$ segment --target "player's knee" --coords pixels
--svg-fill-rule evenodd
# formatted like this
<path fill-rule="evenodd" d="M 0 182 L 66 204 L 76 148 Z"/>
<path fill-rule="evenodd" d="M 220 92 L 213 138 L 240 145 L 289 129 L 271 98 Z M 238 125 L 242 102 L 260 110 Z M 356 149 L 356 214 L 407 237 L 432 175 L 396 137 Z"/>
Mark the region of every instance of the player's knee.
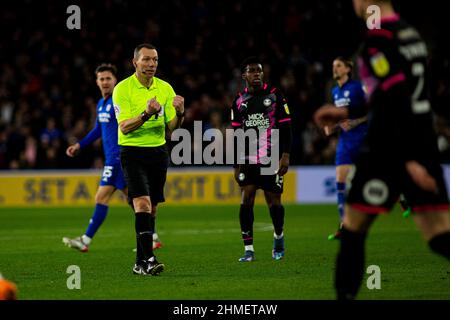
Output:
<path fill-rule="evenodd" d="M 271 195 L 266 194 L 266 202 L 269 208 L 269 209 L 273 207 L 280 207 L 282 206 L 281 202 L 281 198 L 279 195 L 269 194 Z"/>
<path fill-rule="evenodd" d="M 272 199 L 271 199 L 267 201 L 267 206 L 268 204 L 269 209 L 274 208 L 278 208 L 282 206 L 281 201 L 280 199 L 276 198 Z"/>
<path fill-rule="evenodd" d="M 245 195 L 242 197 L 242 201 L 241 204 L 247 206 L 253 206 L 254 204 L 255 196 L 253 195 Z"/>
<path fill-rule="evenodd" d="M 446 232 L 433 237 L 428 243 L 431 250 L 447 258 L 448 259 L 450 259 L 450 231 Z"/>

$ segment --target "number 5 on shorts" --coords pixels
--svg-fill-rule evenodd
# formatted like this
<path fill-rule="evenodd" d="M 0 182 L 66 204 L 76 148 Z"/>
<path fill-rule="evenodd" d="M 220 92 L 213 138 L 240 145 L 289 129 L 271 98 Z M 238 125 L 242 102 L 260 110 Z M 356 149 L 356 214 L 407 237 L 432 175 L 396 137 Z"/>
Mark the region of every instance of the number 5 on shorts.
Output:
<path fill-rule="evenodd" d="M 113 172 L 113 166 L 104 166 L 104 169 L 102 175 L 102 181 L 107 182 L 110 177 L 112 176 Z"/>

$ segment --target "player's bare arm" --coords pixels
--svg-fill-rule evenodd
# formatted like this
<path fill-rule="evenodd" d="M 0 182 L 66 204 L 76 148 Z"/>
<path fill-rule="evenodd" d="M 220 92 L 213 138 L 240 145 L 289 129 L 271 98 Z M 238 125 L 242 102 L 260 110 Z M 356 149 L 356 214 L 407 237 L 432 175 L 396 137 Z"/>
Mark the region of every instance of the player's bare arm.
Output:
<path fill-rule="evenodd" d="M 367 121 L 367 116 L 363 117 L 355 119 L 347 119 L 339 123 L 339 127 L 345 131 L 348 131 Z"/>
<path fill-rule="evenodd" d="M 239 176 L 241 169 L 241 165 L 238 165 L 234 167 L 234 177 L 236 182 L 239 182 Z"/>
<path fill-rule="evenodd" d="M 326 136 L 329 136 L 333 134 L 339 130 L 340 125 L 339 124 L 336 124 L 332 125 L 325 125 L 323 128 L 324 132 Z"/>
<path fill-rule="evenodd" d="M 288 153 L 283 153 L 281 159 L 280 158 L 279 168 L 277 172 L 278 175 L 281 176 L 285 175 L 287 173 L 289 165 L 290 154 Z"/>
<path fill-rule="evenodd" d="M 314 120 L 317 125 L 321 127 L 326 126 L 332 126 L 336 124 L 340 121 L 347 119 L 349 115 L 348 112 L 348 108 L 342 107 L 338 108 L 331 104 L 327 104 L 318 109 L 314 114 Z"/>

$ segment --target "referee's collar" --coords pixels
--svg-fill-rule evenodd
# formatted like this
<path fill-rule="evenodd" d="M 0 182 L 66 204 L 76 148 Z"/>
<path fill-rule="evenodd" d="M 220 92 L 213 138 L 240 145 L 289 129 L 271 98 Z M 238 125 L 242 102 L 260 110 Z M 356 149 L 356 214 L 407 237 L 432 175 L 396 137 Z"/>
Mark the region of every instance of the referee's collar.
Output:
<path fill-rule="evenodd" d="M 146 87 L 141 83 L 137 77 L 136 73 L 133 73 L 132 79 L 133 77 L 133 82 L 134 82 L 137 88 L 143 88 L 147 89 L 147 87 Z M 157 79 L 156 77 L 153 77 L 153 80 L 151 85 L 149 89 L 148 87 L 149 91 L 151 89 L 157 89 L 157 83 L 156 85 Z"/>

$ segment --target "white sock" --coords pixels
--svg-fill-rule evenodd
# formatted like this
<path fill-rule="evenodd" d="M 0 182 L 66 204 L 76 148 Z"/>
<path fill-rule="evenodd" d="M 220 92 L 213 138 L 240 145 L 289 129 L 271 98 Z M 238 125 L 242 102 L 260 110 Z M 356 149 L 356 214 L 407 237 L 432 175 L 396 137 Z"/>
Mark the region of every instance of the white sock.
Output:
<path fill-rule="evenodd" d="M 278 240 L 284 237 L 284 232 L 282 232 L 281 235 L 278 236 L 275 232 L 274 234 L 274 238 Z"/>
<path fill-rule="evenodd" d="M 81 238 L 81 239 L 84 244 L 89 245 L 91 242 L 92 240 L 93 239 L 85 235 L 84 234 Z"/>
<path fill-rule="evenodd" d="M 155 231 L 152 236 L 153 241 L 159 241 L 159 238 L 157 233 Z"/>
<path fill-rule="evenodd" d="M 254 252 L 254 248 L 253 245 L 246 245 L 245 247 L 245 251 L 250 251 Z"/>

